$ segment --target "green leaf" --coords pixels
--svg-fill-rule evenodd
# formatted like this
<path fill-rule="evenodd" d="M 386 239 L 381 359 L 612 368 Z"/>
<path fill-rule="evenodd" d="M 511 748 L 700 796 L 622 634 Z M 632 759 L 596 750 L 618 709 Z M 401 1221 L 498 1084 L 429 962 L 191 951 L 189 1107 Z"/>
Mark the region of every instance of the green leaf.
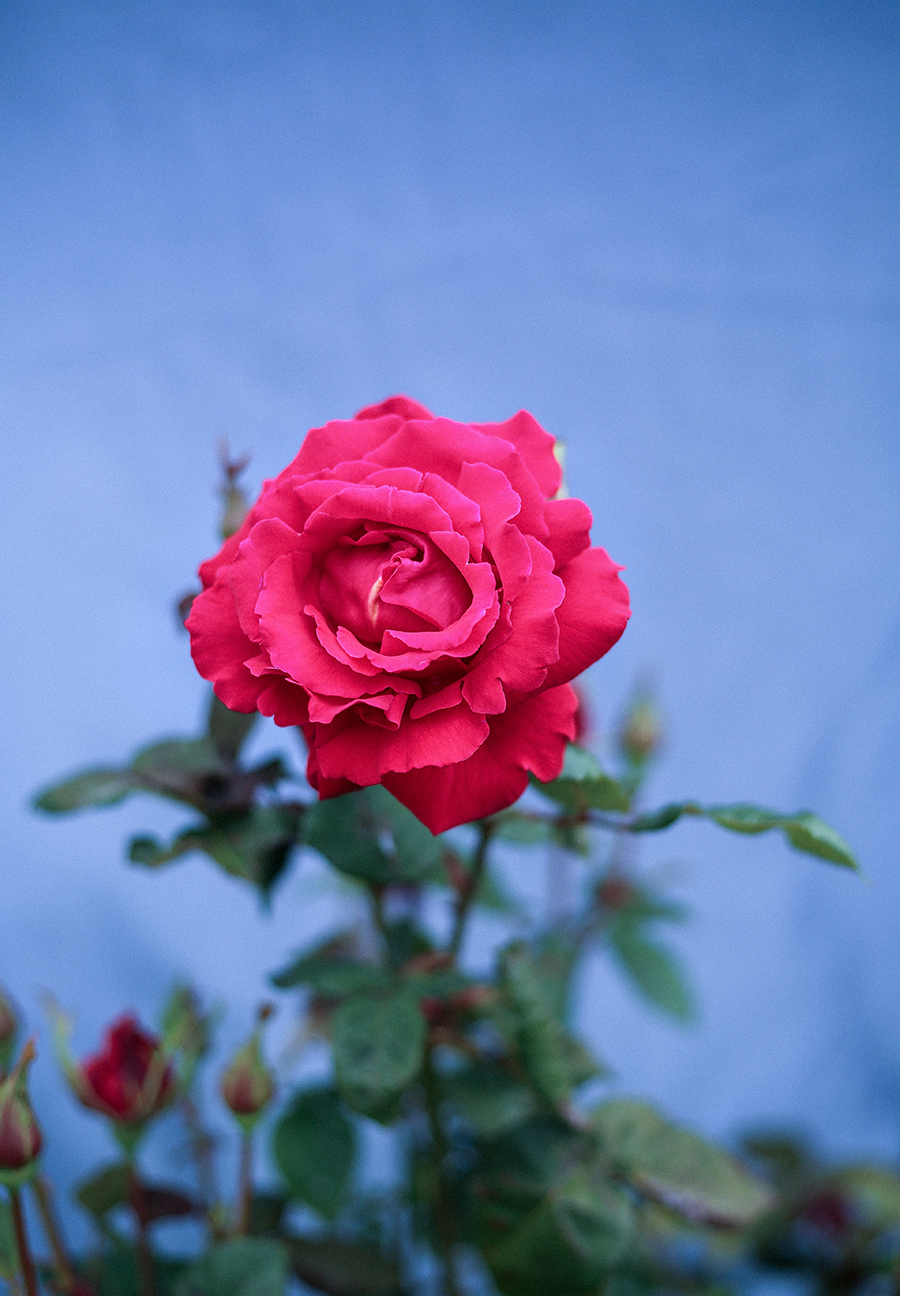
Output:
<path fill-rule="evenodd" d="M 120 1162 L 106 1166 L 78 1185 L 75 1191 L 76 1198 L 83 1207 L 97 1219 L 102 1219 L 109 1211 L 129 1200 L 130 1171 L 127 1162 Z"/>
<path fill-rule="evenodd" d="M 36 808 L 52 814 L 70 813 L 84 808 L 108 806 L 120 802 L 139 787 L 130 771 L 108 767 L 99 767 L 86 770 L 61 783 L 50 786 L 35 797 L 33 803 Z"/>
<path fill-rule="evenodd" d="M 481 1159 L 473 1186 L 476 1234 L 486 1260 L 502 1292 L 511 1296 L 594 1296 L 612 1267 L 621 1260 L 634 1234 L 634 1212 L 627 1193 L 604 1175 L 588 1142 L 561 1123 L 544 1118 L 531 1121 L 482 1146 Z"/>
<path fill-rule="evenodd" d="M 204 853 L 229 874 L 250 881 L 267 893 L 286 866 L 290 852 L 298 841 L 303 812 L 302 807 L 290 805 L 255 805 L 246 813 L 223 818 L 211 824 L 200 824 L 184 829 L 168 847 L 149 835 L 133 838 L 129 847 L 129 857 L 132 862 L 151 867 L 159 867 L 194 851 Z"/>
<path fill-rule="evenodd" d="M 343 956 L 330 956 L 326 946 L 301 955 L 291 964 L 271 977 L 272 983 L 281 988 L 290 988 L 297 985 L 308 986 L 315 992 L 329 998 L 343 998 L 363 991 L 387 988 L 390 983 L 390 976 L 376 965 Z"/>
<path fill-rule="evenodd" d="M 98 1296 L 139 1296 L 140 1290 L 139 1268 L 133 1252 L 121 1250 L 113 1250 L 85 1263 L 82 1268 L 82 1273 Z M 186 1262 L 155 1257 L 153 1263 L 154 1290 L 155 1296 L 175 1296 L 178 1280 L 187 1268 Z"/>
<path fill-rule="evenodd" d="M 826 823 L 816 815 L 810 812 L 801 812 L 783 821 L 782 826 L 790 844 L 797 850 L 858 871 L 859 866 L 847 843 Z"/>
<path fill-rule="evenodd" d="M 704 812 L 706 816 L 721 826 L 733 831 L 749 834 L 761 833 L 781 825 L 782 817 L 776 812 L 748 803 L 738 803 L 738 804 L 707 807 Z"/>
<path fill-rule="evenodd" d="M 630 831 L 636 833 L 658 831 L 666 829 L 677 821 L 684 813 L 701 813 L 698 808 L 691 802 L 668 803 L 655 811 L 639 815 L 630 823 Z"/>
<path fill-rule="evenodd" d="M 577 813 L 590 809 L 618 812 L 626 812 L 629 808 L 629 796 L 625 789 L 606 773 L 593 755 L 585 749 L 571 743 L 567 747 L 562 772 L 556 780 L 544 783 L 532 778 L 533 785 L 543 794 L 573 813 Z"/>
<path fill-rule="evenodd" d="M 236 1238 L 216 1244 L 207 1254 L 190 1266 L 177 1285 L 176 1296 L 284 1296 L 288 1274 L 288 1252 L 281 1242 L 266 1238 Z"/>
<path fill-rule="evenodd" d="M 634 919 L 626 911 L 613 917 L 608 928 L 611 946 L 621 967 L 642 995 L 656 1007 L 679 1020 L 690 1021 L 695 1015 L 693 1000 L 683 973 L 673 955 L 663 947 L 646 938 L 643 923 Z"/>
<path fill-rule="evenodd" d="M 5 1199 L 0 1199 L 0 1278 L 10 1281 L 18 1271 L 18 1254 L 10 1206 Z"/>
<path fill-rule="evenodd" d="M 852 1215 L 857 1226 L 865 1231 L 880 1232 L 900 1226 L 900 1177 L 885 1168 L 864 1164 L 848 1166 L 829 1176 L 828 1184 L 835 1187 L 852 1205 Z"/>
<path fill-rule="evenodd" d="M 289 1243 L 292 1266 L 296 1275 L 309 1286 L 330 1296 L 401 1296 L 402 1289 L 399 1268 L 375 1247 L 334 1238 L 292 1238 Z"/>
<path fill-rule="evenodd" d="M 426 880 L 442 870 L 443 848 L 440 838 L 434 836 L 418 818 L 381 785 L 366 788 L 364 793 L 378 829 L 389 834 L 392 844 L 392 882 L 413 882 Z"/>
<path fill-rule="evenodd" d="M 299 1091 L 273 1131 L 273 1150 L 276 1163 L 288 1186 L 291 1196 L 304 1202 L 329 1219 L 334 1218 L 346 1197 L 356 1157 L 356 1141 L 354 1128 L 344 1111 L 339 1095 L 330 1086 Z"/>
<path fill-rule="evenodd" d="M 551 1107 L 557 1107 L 567 1099 L 572 1086 L 560 1025 L 554 1014 L 551 997 L 544 986 L 532 953 L 523 942 L 515 942 L 501 953 L 500 980 L 510 1006 L 515 1042 L 523 1069 L 538 1096 Z"/>
<path fill-rule="evenodd" d="M 649 1106 L 632 1099 L 615 1099 L 601 1105 L 592 1115 L 591 1122 L 600 1137 L 600 1148 L 614 1172 L 627 1180 L 634 1188 L 692 1221 L 736 1227 L 747 1226 L 771 1205 L 771 1191 L 724 1151 L 695 1134 L 668 1122 Z"/>
<path fill-rule="evenodd" d="M 318 851 L 339 871 L 363 881 L 380 884 L 390 881 L 391 872 L 389 859 L 379 842 L 377 823 L 363 790 L 317 802 L 308 808 L 305 827 L 305 839 L 307 844 Z"/>
<path fill-rule="evenodd" d="M 388 1122 L 395 1118 L 399 1096 L 420 1070 L 425 1040 L 425 1023 L 414 997 L 404 988 L 382 995 L 364 994 L 346 1000 L 336 1011 L 331 1025 L 336 1079 L 343 1098 L 352 1108 L 377 1120 Z"/>
<path fill-rule="evenodd" d="M 446 1097 L 464 1116 L 481 1136 L 493 1137 L 521 1123 L 538 1112 L 533 1092 L 507 1071 L 479 1062 L 443 1076 L 441 1080 L 442 1089 Z"/>
<path fill-rule="evenodd" d="M 245 742 L 259 717 L 257 712 L 245 714 L 229 710 L 213 692 L 210 704 L 207 733 L 219 757 L 229 764 L 234 764 Z"/>
<path fill-rule="evenodd" d="M 508 810 L 496 815 L 492 821 L 494 838 L 524 845 L 543 844 L 552 839 L 552 821 L 544 817 L 515 810 Z"/>

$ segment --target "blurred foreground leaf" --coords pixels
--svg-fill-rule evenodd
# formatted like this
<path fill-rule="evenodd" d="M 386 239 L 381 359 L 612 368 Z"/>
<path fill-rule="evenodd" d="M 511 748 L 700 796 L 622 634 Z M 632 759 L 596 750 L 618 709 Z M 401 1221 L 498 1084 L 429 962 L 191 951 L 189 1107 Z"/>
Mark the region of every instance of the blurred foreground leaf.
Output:
<path fill-rule="evenodd" d="M 402 1296 L 401 1280 L 398 1268 L 375 1247 L 334 1238 L 292 1238 L 289 1245 L 292 1268 L 296 1275 L 311 1287 L 332 1296 Z"/>
<path fill-rule="evenodd" d="M 648 1105 L 632 1099 L 614 1099 L 597 1108 L 590 1119 L 600 1138 L 601 1153 L 606 1157 L 611 1169 L 639 1191 L 693 1221 L 730 1226 L 747 1226 L 772 1204 L 772 1192 L 732 1157 L 696 1134 L 668 1122 Z"/>
<path fill-rule="evenodd" d="M 266 1238 L 236 1238 L 216 1244 L 207 1254 L 190 1266 L 180 1279 L 175 1289 L 175 1296 L 283 1296 L 288 1278 L 288 1254 L 282 1242 Z"/>
<path fill-rule="evenodd" d="M 293 1198 L 302 1201 L 330 1220 L 336 1215 L 347 1194 L 356 1157 L 356 1138 L 354 1129 L 335 1090 L 329 1087 L 305 1089 L 296 1095 L 274 1128 L 272 1142 L 275 1161 Z"/>
<path fill-rule="evenodd" d="M 425 1039 L 425 1022 L 414 998 L 404 987 L 385 994 L 362 994 L 346 1000 L 336 1011 L 332 1025 L 335 1072 L 338 1086 L 345 1101 L 354 1109 L 381 1122 L 395 1119 L 402 1090 L 416 1077 L 421 1066 Z"/>

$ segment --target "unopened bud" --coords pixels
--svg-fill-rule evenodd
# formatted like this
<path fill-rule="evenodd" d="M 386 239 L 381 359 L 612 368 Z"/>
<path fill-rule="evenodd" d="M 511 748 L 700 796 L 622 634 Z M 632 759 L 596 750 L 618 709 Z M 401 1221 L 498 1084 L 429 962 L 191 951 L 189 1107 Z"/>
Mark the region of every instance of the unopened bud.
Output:
<path fill-rule="evenodd" d="M 220 523 L 220 533 L 223 540 L 227 540 L 239 530 L 249 509 L 249 502 L 245 492 L 239 482 L 239 478 L 249 463 L 249 456 L 233 461 L 230 456 L 227 441 L 223 439 L 219 447 L 219 455 L 223 476 L 223 483 L 219 490 L 224 503 L 224 509 Z"/>
<path fill-rule="evenodd" d="M 224 1102 L 247 1131 L 253 1127 L 271 1101 L 275 1091 L 274 1079 L 262 1056 L 260 1041 L 260 1026 L 257 1026 L 250 1038 L 236 1053 L 222 1076 L 220 1089 Z M 260 1013 L 260 1025 L 264 1022 L 272 1010 L 267 1006 Z"/>
<path fill-rule="evenodd" d="M 619 744 L 627 759 L 637 764 L 644 762 L 658 749 L 662 736 L 662 727 L 659 712 L 649 696 L 643 695 L 638 697 L 630 707 L 619 735 Z"/>
<path fill-rule="evenodd" d="M 15 1012 L 9 1000 L 0 988 L 0 1077 L 7 1070 L 14 1048 L 18 1024 Z"/>
<path fill-rule="evenodd" d="M 36 1167 L 36 1160 L 43 1144 L 43 1138 L 27 1093 L 27 1069 L 35 1055 L 33 1041 L 28 1041 L 17 1063 L 10 1074 L 0 1086 L 0 1183 L 9 1188 L 16 1188 L 32 1176 Z"/>

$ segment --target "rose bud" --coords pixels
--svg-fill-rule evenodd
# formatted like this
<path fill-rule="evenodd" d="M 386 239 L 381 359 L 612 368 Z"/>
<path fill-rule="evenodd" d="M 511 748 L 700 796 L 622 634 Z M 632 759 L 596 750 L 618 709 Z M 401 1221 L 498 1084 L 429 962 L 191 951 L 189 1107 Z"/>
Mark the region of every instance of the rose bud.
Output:
<path fill-rule="evenodd" d="M 8 1067 L 14 1047 L 18 1023 L 14 1009 L 0 988 L 0 1077 Z"/>
<path fill-rule="evenodd" d="M 67 1067 L 67 1073 L 78 1098 L 86 1107 L 99 1112 L 120 1126 L 140 1126 L 164 1109 L 174 1095 L 175 1081 L 171 1060 L 157 1037 L 142 1029 L 134 1017 L 126 1014 L 108 1029 L 101 1051 L 73 1067 Z"/>
<path fill-rule="evenodd" d="M 27 1068 L 35 1057 L 34 1045 L 30 1040 L 25 1046 L 17 1064 L 0 1086 L 0 1183 L 9 1188 L 15 1188 L 31 1177 L 36 1168 L 36 1160 L 42 1146 L 43 1138 L 28 1097 L 26 1085 Z"/>
<path fill-rule="evenodd" d="M 619 745 L 623 753 L 632 764 L 640 765 L 650 758 L 659 747 L 662 736 L 661 716 L 649 695 L 644 694 L 637 697 L 630 707 L 618 736 Z"/>
<path fill-rule="evenodd" d="M 235 1054 L 221 1079 L 220 1090 L 223 1100 L 245 1130 L 249 1131 L 256 1123 L 274 1096 L 275 1088 L 273 1075 L 263 1060 L 260 1042 L 260 1027 L 272 1010 L 264 1008 L 260 1013 L 260 1022 L 248 1041 Z"/>

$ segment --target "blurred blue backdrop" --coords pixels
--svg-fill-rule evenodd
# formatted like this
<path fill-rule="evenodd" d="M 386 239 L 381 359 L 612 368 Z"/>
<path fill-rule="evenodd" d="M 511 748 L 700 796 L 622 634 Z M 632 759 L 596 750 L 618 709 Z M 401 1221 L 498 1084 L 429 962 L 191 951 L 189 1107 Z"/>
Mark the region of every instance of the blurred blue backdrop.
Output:
<path fill-rule="evenodd" d="M 580 987 L 582 1024 L 627 1089 L 720 1136 L 761 1120 L 805 1125 L 832 1152 L 900 1157 L 900 886 L 896 864 L 900 798 L 900 523 L 898 519 L 898 5 L 873 1 L 579 3 L 251 0 L 98 0 L 88 5 L 6 1 L 0 12 L 2 291 L 5 719 L 0 977 L 37 1025 L 44 986 L 78 1014 L 76 1049 L 92 1048 L 104 1023 L 129 1005 L 151 1019 L 176 974 L 231 1002 L 223 1036 L 236 1041 L 265 988 L 265 973 L 333 917 L 334 901 L 316 891 L 312 861 L 295 870 L 266 916 L 249 893 L 196 858 L 155 876 L 122 863 L 127 833 L 173 827 L 182 817 L 147 802 L 66 821 L 39 820 L 27 807 L 34 788 L 78 766 L 123 757 L 142 741 L 198 725 L 205 695 L 170 607 L 215 545 L 215 440 L 252 452 L 253 487 L 292 457 L 306 429 L 400 390 L 456 419 L 499 420 L 523 406 L 569 445 L 569 487 L 595 510 L 594 538 L 627 566 L 635 613 L 623 641 L 589 678 L 601 724 L 611 724 L 637 672 L 654 671 L 670 735 L 651 793 L 815 808 L 857 847 L 869 884 L 790 852 L 779 838 L 738 839 L 699 823 L 646 846 L 647 866 L 677 861 L 681 892 L 696 914 L 680 942 L 703 1004 L 700 1025 L 685 1031 L 647 1012 L 599 959 Z M 49 1168 L 69 1178 L 96 1158 L 99 1130 L 58 1089 L 43 1027 L 35 1085 L 49 1135 Z M 266 729 L 259 746 L 293 749 L 294 736 Z"/>

